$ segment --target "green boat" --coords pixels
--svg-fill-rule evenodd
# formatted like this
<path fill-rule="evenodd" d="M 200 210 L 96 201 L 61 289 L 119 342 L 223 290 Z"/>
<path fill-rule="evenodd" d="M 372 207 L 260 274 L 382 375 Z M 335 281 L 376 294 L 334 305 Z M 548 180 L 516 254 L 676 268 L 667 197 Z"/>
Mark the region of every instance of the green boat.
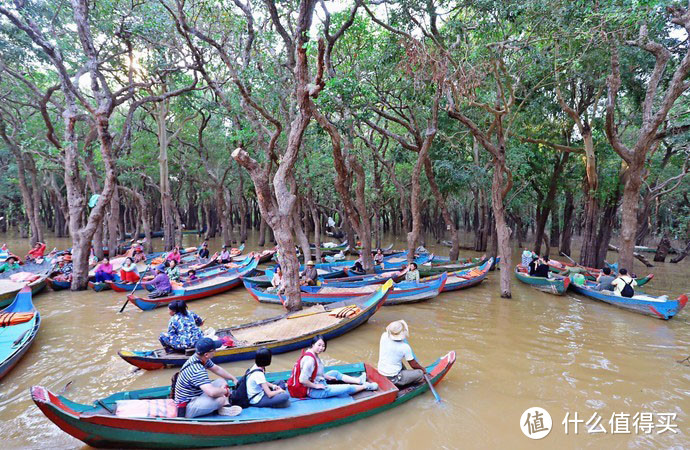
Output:
<path fill-rule="evenodd" d="M 530 276 L 527 271 L 527 269 L 522 266 L 518 265 L 515 269 L 516 278 L 520 281 L 542 291 L 558 295 L 563 295 L 567 290 L 571 280 L 567 277 L 550 278 Z"/>
<path fill-rule="evenodd" d="M 427 382 L 399 389 L 370 365 L 361 363 L 331 368 L 353 376 L 366 372 L 367 378 L 380 386 L 376 391 L 366 391 L 350 396 L 321 399 L 293 399 L 287 408 L 245 408 L 240 415 L 230 417 L 213 414 L 196 418 L 177 418 L 175 404 L 168 398 L 170 386 L 118 393 L 96 401 L 93 405 L 80 404 L 54 394 L 44 387 L 36 386 L 31 388 L 32 399 L 44 414 L 65 432 L 94 447 L 131 448 L 195 448 L 240 445 L 292 437 L 352 422 L 396 407 L 429 390 Z M 430 383 L 436 384 L 448 373 L 456 358 L 455 352 L 451 351 L 427 367 Z M 267 381 L 287 380 L 291 372 L 266 373 Z M 439 409 L 430 409 L 423 414 L 443 414 Z"/>

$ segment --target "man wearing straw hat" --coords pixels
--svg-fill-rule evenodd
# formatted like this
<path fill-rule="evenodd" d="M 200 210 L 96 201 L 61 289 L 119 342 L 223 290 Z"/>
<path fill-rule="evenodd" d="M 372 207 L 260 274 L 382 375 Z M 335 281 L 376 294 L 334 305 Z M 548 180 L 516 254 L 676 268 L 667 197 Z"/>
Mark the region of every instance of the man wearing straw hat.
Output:
<path fill-rule="evenodd" d="M 411 348 L 406 339 L 409 335 L 408 326 L 404 320 L 399 320 L 390 323 L 381 337 L 380 342 L 378 368 L 378 372 L 390 379 L 396 386 L 401 387 L 415 383 L 422 383 L 424 380 L 425 368 L 418 363 Z M 405 369 L 402 359 L 406 360 L 412 369 Z"/>

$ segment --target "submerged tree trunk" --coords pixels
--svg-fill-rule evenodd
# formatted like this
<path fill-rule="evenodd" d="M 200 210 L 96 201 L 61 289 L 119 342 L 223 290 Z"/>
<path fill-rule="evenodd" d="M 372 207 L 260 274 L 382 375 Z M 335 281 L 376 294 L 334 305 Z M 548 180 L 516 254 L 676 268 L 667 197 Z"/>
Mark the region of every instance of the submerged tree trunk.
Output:
<path fill-rule="evenodd" d="M 574 200 L 572 192 L 567 190 L 565 194 L 565 203 L 563 211 L 563 225 L 561 238 L 560 253 L 570 256 L 571 252 L 572 223 L 573 215 Z"/>

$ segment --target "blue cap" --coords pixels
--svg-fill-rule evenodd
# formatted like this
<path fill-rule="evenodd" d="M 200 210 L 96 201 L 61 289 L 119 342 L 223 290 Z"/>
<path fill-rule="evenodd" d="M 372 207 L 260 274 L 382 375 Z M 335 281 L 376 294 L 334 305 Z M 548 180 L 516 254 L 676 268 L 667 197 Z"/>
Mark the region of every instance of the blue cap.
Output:
<path fill-rule="evenodd" d="M 195 346 L 197 354 L 201 355 L 215 350 L 223 345 L 223 342 L 220 340 L 213 340 L 207 337 L 203 337 L 196 342 Z"/>
<path fill-rule="evenodd" d="M 161 272 L 165 272 L 166 269 L 164 264 L 157 265 L 155 269 Z"/>

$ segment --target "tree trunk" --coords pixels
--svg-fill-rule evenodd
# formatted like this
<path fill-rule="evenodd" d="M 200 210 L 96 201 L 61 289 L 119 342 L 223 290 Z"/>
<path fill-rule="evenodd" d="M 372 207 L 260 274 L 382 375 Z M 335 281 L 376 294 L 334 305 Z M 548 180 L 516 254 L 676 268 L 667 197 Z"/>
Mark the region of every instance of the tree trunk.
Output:
<path fill-rule="evenodd" d="M 297 199 L 295 207 L 293 210 L 293 228 L 297 242 L 299 243 L 304 259 L 305 265 L 311 258 L 311 252 L 309 240 L 303 229 L 301 219 L 301 212 L 300 203 Z"/>
<path fill-rule="evenodd" d="M 317 263 L 321 262 L 322 255 L 321 250 L 321 224 L 317 208 L 312 200 L 307 200 L 308 205 L 314 225 L 315 258 Z M 314 198 L 312 193 L 310 191 L 310 199 Z"/>
<path fill-rule="evenodd" d="M 657 262 L 664 262 L 669 252 L 671 247 L 671 243 L 668 234 L 665 234 L 662 238 L 658 245 L 657 250 L 655 254 L 654 261 Z"/>
<path fill-rule="evenodd" d="M 619 268 L 627 268 L 631 273 L 633 270 L 635 239 L 638 226 L 639 194 L 642 182 L 642 173 L 645 168 L 641 165 L 630 165 L 624 178 L 623 198 L 621 206 L 621 214 L 622 218 L 621 222 L 619 264 Z"/>
<path fill-rule="evenodd" d="M 572 192 L 566 190 L 565 197 L 565 203 L 563 211 L 563 225 L 561 238 L 560 253 L 570 256 L 571 252 L 572 223 L 573 215 L 574 200 Z"/>
<path fill-rule="evenodd" d="M 167 130 L 167 118 L 169 111 L 169 100 L 156 103 L 155 115 L 157 126 L 157 132 L 159 144 L 159 154 L 158 158 L 159 166 L 159 185 L 161 196 L 162 220 L 164 239 L 164 248 L 167 252 L 175 246 L 175 221 L 172 203 L 169 173 L 168 156 L 169 138 Z"/>
<path fill-rule="evenodd" d="M 448 210 L 446 202 L 442 195 L 438 186 L 436 183 L 430 158 L 426 157 L 424 164 L 425 172 L 432 192 L 436 201 L 437 205 L 440 209 L 445 227 L 451 234 L 452 246 L 449 255 L 450 261 L 457 261 L 459 254 L 459 231 Z M 439 239 L 443 234 L 439 233 Z"/>
<path fill-rule="evenodd" d="M 260 220 L 259 231 L 259 235 L 258 246 L 260 247 L 264 247 L 266 239 L 266 232 L 267 224 L 265 220 L 264 220 L 262 216 Z"/>
<path fill-rule="evenodd" d="M 107 225 L 108 227 L 108 237 L 109 235 L 108 243 L 109 255 L 112 257 L 119 254 L 118 249 L 120 240 L 120 236 L 118 234 L 118 226 L 120 222 L 120 199 L 118 189 L 115 189 L 110 202 L 110 212 Z"/>

